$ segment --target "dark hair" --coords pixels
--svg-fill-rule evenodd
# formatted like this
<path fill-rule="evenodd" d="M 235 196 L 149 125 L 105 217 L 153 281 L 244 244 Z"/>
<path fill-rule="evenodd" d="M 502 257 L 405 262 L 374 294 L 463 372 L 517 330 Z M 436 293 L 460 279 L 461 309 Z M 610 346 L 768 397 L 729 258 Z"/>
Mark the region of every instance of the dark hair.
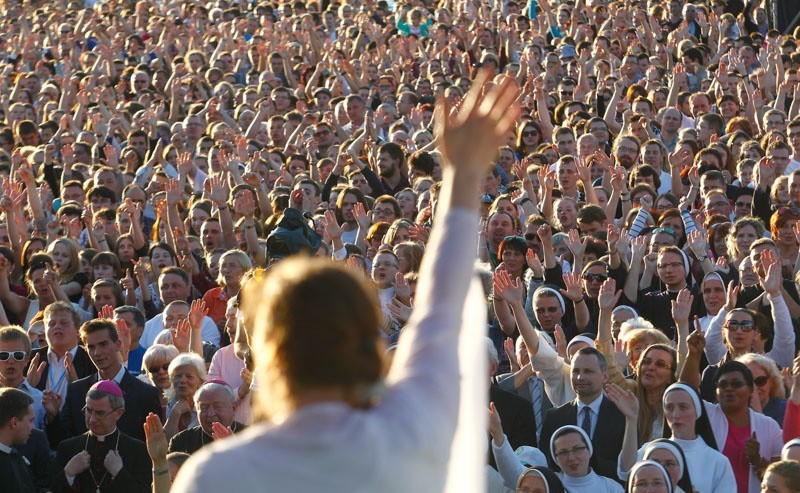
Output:
<path fill-rule="evenodd" d="M 110 338 L 115 344 L 119 339 L 115 323 L 108 319 L 98 318 L 85 322 L 80 329 L 80 334 L 82 342 L 86 343 L 86 337 L 90 334 L 102 331 L 107 330 Z"/>
<path fill-rule="evenodd" d="M 720 366 L 715 373 L 713 382 L 715 387 L 717 386 L 718 382 L 722 376 L 728 373 L 740 372 L 744 378 L 748 387 L 753 388 L 754 382 L 752 373 L 746 365 L 738 361 L 727 361 Z"/>
<path fill-rule="evenodd" d="M 132 313 L 134 322 L 138 327 L 144 327 L 146 320 L 144 313 L 137 307 L 128 305 L 119 306 L 114 309 L 114 314 L 118 315 L 126 313 Z"/>
<path fill-rule="evenodd" d="M 3 427 L 13 418 L 21 419 L 27 415 L 30 407 L 34 403 L 33 398 L 23 391 L 13 388 L 8 387 L 0 388 L 0 427 Z"/>
<path fill-rule="evenodd" d="M 602 352 L 595 348 L 590 346 L 586 346 L 578 350 L 573 356 L 573 362 L 577 356 L 582 355 L 592 355 L 596 357 L 598 361 L 600 367 L 602 371 L 606 371 L 608 367 L 606 359 Z"/>

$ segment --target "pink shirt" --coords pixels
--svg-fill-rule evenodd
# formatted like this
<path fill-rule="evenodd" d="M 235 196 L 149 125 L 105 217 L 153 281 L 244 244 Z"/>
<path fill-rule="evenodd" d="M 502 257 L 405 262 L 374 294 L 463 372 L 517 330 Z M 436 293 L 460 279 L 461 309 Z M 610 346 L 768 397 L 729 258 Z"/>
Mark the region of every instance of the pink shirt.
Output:
<path fill-rule="evenodd" d="M 732 466 L 737 486 L 738 493 L 747 493 L 749 480 L 750 468 L 750 464 L 744 452 L 745 447 L 745 443 L 751 435 L 750 426 L 740 427 L 735 426 L 729 421 L 729 429 L 726 441 L 722 452 L 729 460 Z"/>
<path fill-rule="evenodd" d="M 235 356 L 234 345 L 230 344 L 217 351 L 213 357 L 209 369 L 209 379 L 219 379 L 225 381 L 237 392 L 243 382 L 240 373 L 244 367 L 244 362 Z M 250 402 L 251 396 L 249 392 L 243 400 L 237 401 L 234 419 L 239 422 L 248 425 L 252 424 L 253 419 Z"/>

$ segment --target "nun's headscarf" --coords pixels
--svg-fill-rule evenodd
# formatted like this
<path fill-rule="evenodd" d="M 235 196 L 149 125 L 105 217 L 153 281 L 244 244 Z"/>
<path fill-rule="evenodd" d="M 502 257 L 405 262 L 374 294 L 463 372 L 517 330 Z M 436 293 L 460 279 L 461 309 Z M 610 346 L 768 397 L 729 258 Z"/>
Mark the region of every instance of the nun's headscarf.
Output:
<path fill-rule="evenodd" d="M 693 491 L 692 482 L 686 464 L 686 459 L 682 448 L 672 440 L 661 438 L 653 441 L 646 445 L 642 459 L 651 460 L 650 457 L 655 450 L 662 449 L 669 451 L 674 456 L 679 468 L 679 478 L 677 484 L 684 492 L 689 492 Z"/>
<path fill-rule="evenodd" d="M 668 493 L 673 493 L 674 490 L 668 473 L 665 468 L 655 461 L 644 460 L 636 463 L 631 470 L 629 474 L 626 491 L 632 493 L 635 482 L 635 475 L 641 468 L 649 466 L 656 467 L 662 475 L 667 486 Z"/>
<path fill-rule="evenodd" d="M 782 449 L 781 458 L 783 460 L 788 460 L 786 458 L 791 448 L 796 447 L 800 447 L 800 438 L 795 438 L 787 442 L 786 442 Z"/>
<path fill-rule="evenodd" d="M 564 299 L 562 295 L 558 290 L 551 287 L 545 286 L 539 286 L 534 293 L 534 299 L 536 298 L 538 293 L 543 292 L 547 292 L 553 295 L 558 299 L 560 306 L 562 310 L 562 315 L 565 315 L 567 307 Z"/>
<path fill-rule="evenodd" d="M 635 318 L 639 316 L 638 312 L 632 307 L 627 305 L 619 305 L 612 310 L 612 315 L 617 312 L 620 311 L 628 311 L 632 313 L 633 314 L 633 318 Z"/>
<path fill-rule="evenodd" d="M 562 482 L 554 472 L 548 468 L 543 466 L 538 466 L 529 468 L 519 475 L 516 487 L 519 489 L 524 478 L 532 475 L 536 475 L 544 480 L 546 493 L 565 493 L 565 492 Z"/>
<path fill-rule="evenodd" d="M 589 347 L 596 348 L 596 345 L 594 339 L 594 334 L 589 333 L 585 333 L 576 336 L 571 339 L 568 343 L 566 347 L 566 352 L 568 356 L 570 352 L 570 347 L 577 343 L 586 343 Z"/>
<path fill-rule="evenodd" d="M 561 467 L 555 452 L 554 444 L 556 439 L 568 433 L 579 433 L 587 446 L 590 457 L 593 455 L 593 447 L 591 439 L 583 429 L 574 425 L 565 425 L 556 430 L 551 437 L 549 447 L 551 456 L 554 462 Z"/>

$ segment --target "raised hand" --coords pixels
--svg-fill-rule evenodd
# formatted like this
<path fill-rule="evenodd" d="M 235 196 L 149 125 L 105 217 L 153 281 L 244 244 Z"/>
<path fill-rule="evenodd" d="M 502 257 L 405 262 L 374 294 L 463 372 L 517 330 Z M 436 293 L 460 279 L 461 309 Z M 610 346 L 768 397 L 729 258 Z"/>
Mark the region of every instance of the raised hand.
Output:
<path fill-rule="evenodd" d="M 366 212 L 364 205 L 360 202 L 356 202 L 353 209 L 353 213 L 358 224 L 360 229 L 365 231 L 370 227 L 371 221 L 369 217 Z"/>
<path fill-rule="evenodd" d="M 177 322 L 175 330 L 172 334 L 173 338 L 173 343 L 178 350 L 183 353 L 189 351 L 190 337 L 190 325 L 188 319 L 182 319 Z"/>
<path fill-rule="evenodd" d="M 567 240 L 566 241 L 567 246 L 572 253 L 574 259 L 578 260 L 583 258 L 583 255 L 588 242 L 588 237 L 585 237 L 582 241 L 579 234 L 575 228 L 569 231 Z"/>
<path fill-rule="evenodd" d="M 161 465 L 166 463 L 166 456 L 168 452 L 168 444 L 162 423 L 158 416 L 151 412 L 146 418 L 144 425 L 144 429 L 146 441 L 147 450 L 153 464 Z"/>
<path fill-rule="evenodd" d="M 526 262 L 529 268 L 531 268 L 533 272 L 533 276 L 538 279 L 544 278 L 544 269 L 542 263 L 537 254 L 535 254 L 533 250 L 529 248 L 526 253 Z"/>
<path fill-rule="evenodd" d="M 560 324 L 556 324 L 554 328 L 555 348 L 556 351 L 565 361 L 569 360 L 567 352 L 567 342 L 565 334 Z"/>
<path fill-rule="evenodd" d="M 611 311 L 617 304 L 622 293 L 622 290 L 616 291 L 616 281 L 612 278 L 608 278 L 602 285 L 598 297 L 598 304 L 601 310 Z"/>
<path fill-rule="evenodd" d="M 68 381 L 71 383 L 79 379 L 75 368 L 73 362 L 73 358 L 71 353 L 67 353 L 65 359 L 65 368 Z"/>
<path fill-rule="evenodd" d="M 724 308 L 727 312 L 729 312 L 736 308 L 738 300 L 739 289 L 739 285 L 733 281 L 730 281 L 728 285 L 726 301 Z"/>
<path fill-rule="evenodd" d="M 334 212 L 330 210 L 326 210 L 324 213 L 325 221 L 325 231 L 329 238 L 333 239 L 332 240 L 341 238 L 343 231 L 337 220 Z"/>
<path fill-rule="evenodd" d="M 755 431 L 753 431 L 751 437 L 746 440 L 744 450 L 745 455 L 750 463 L 750 464 L 754 465 L 759 466 L 762 459 L 760 453 L 760 445 Z M 753 396 L 757 396 L 757 392 L 753 392 Z"/>
<path fill-rule="evenodd" d="M 552 245 L 552 231 L 551 227 L 547 224 L 542 224 L 537 230 L 537 234 L 544 245 Z"/>
<path fill-rule="evenodd" d="M 632 392 L 613 383 L 608 383 L 605 388 L 606 395 L 617 407 L 627 419 L 637 419 L 639 410 L 639 401 L 636 395 Z"/>
<path fill-rule="evenodd" d="M 679 291 L 676 299 L 671 301 L 671 311 L 673 320 L 677 322 L 684 322 L 688 323 L 691 311 L 692 303 L 694 298 L 688 289 L 684 288 Z"/>
<path fill-rule="evenodd" d="M 98 315 L 99 318 L 108 319 L 108 320 L 113 319 L 114 315 L 114 308 L 107 304 L 102 306 Z"/>
<path fill-rule="evenodd" d="M 436 133 L 440 140 L 440 149 L 443 155 L 446 167 L 470 172 L 475 179 L 483 177 L 488 163 L 492 162 L 499 147 L 506 138 L 509 130 L 515 123 L 518 109 L 514 103 L 518 94 L 518 86 L 514 78 L 508 77 L 496 85 L 489 87 L 489 71 L 482 70 L 478 74 L 458 111 L 454 111 L 445 98 L 437 101 L 434 120 Z"/>
<path fill-rule="evenodd" d="M 575 303 L 579 302 L 583 297 L 582 283 L 580 274 L 576 273 L 566 273 L 561 276 L 567 289 L 559 289 L 560 293 Z"/>
<path fill-rule="evenodd" d="M 764 267 L 766 271 L 766 275 L 763 277 L 759 277 L 759 281 L 764 290 L 771 296 L 778 296 L 781 292 L 782 278 L 780 261 L 771 255 L 766 255 L 769 251 L 762 252 L 762 262 L 765 262 Z M 764 257 L 768 257 L 765 261 Z"/>
<path fill-rule="evenodd" d="M 395 275 L 395 281 L 394 285 L 395 289 L 395 298 L 396 298 L 404 302 L 410 302 L 411 298 L 411 288 L 408 282 L 403 273 L 398 271 Z"/>
<path fill-rule="evenodd" d="M 201 299 L 197 299 L 192 301 L 187 320 L 191 328 L 198 330 L 202 328 L 203 321 L 208 313 L 208 309 L 205 302 Z"/>
<path fill-rule="evenodd" d="M 387 309 L 392 317 L 396 320 L 401 323 L 406 323 L 409 319 L 411 315 L 412 311 L 412 306 L 408 305 L 396 298 L 393 298 L 386 306 Z"/>
<path fill-rule="evenodd" d="M 703 233 L 698 230 L 694 230 L 687 235 L 687 240 L 692 251 L 697 258 L 707 256 L 707 249 L 708 245 L 705 237 Z"/>
<path fill-rule="evenodd" d="M 705 348 L 706 343 L 705 336 L 699 327 L 691 333 L 688 337 L 687 342 L 689 353 L 696 354 L 702 354 Z"/>
<path fill-rule="evenodd" d="M 502 445 L 504 438 L 504 434 L 501 419 L 497 410 L 493 402 L 490 402 L 489 409 L 489 432 L 495 442 L 496 445 Z"/>
<path fill-rule="evenodd" d="M 131 270 L 128 268 L 124 277 L 120 281 L 120 285 L 125 291 L 130 291 L 135 289 L 135 284 L 134 279 L 131 274 Z"/>
<path fill-rule="evenodd" d="M 36 387 L 39 383 L 44 372 L 47 367 L 48 363 L 46 361 L 42 361 L 41 356 L 38 352 L 33 358 L 30 363 L 28 369 L 27 377 L 28 383 L 32 386 Z"/>
<path fill-rule="evenodd" d="M 635 238 L 631 239 L 630 243 L 631 247 L 631 264 L 635 259 L 639 261 L 644 257 L 648 244 L 647 237 L 640 236 Z"/>
<path fill-rule="evenodd" d="M 494 291 L 496 294 L 500 294 L 501 298 L 505 300 L 510 304 L 520 306 L 523 302 L 523 287 L 520 279 L 517 277 L 513 282 L 506 270 L 497 270 L 494 277 Z"/>

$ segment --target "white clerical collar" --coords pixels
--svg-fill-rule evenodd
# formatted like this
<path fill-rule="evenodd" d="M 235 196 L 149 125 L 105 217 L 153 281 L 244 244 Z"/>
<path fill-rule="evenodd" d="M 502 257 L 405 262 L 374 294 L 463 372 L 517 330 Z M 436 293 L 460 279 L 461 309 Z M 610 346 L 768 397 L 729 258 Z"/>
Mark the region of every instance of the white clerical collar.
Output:
<path fill-rule="evenodd" d="M 104 442 L 106 438 L 112 435 L 117 432 L 116 426 L 112 432 L 105 435 L 97 435 L 91 432 L 89 433 L 99 442 Z"/>

